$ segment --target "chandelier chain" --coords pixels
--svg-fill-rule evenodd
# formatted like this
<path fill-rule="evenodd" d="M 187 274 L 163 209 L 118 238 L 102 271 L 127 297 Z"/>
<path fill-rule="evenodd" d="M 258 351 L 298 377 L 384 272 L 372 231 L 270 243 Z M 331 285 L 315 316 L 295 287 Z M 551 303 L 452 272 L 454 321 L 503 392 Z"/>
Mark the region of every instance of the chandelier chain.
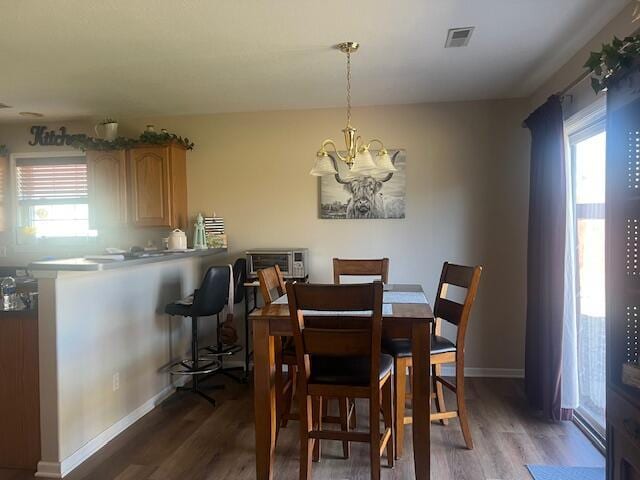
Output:
<path fill-rule="evenodd" d="M 347 126 L 350 127 L 351 125 L 351 54 L 350 49 L 347 53 Z"/>

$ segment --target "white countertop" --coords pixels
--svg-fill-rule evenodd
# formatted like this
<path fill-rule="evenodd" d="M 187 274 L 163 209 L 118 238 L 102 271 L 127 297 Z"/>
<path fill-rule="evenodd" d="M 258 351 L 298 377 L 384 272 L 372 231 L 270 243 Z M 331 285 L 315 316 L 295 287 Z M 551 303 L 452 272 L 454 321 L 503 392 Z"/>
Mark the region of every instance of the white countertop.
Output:
<path fill-rule="evenodd" d="M 109 270 L 153 263 L 183 259 L 193 257 L 199 257 L 213 255 L 226 252 L 226 248 L 212 248 L 208 249 L 177 253 L 164 253 L 160 255 L 137 258 L 127 259 L 119 261 L 115 260 L 89 260 L 82 258 L 74 258 L 53 260 L 32 262 L 28 267 L 30 271 L 34 272 L 41 271 L 94 271 Z"/>

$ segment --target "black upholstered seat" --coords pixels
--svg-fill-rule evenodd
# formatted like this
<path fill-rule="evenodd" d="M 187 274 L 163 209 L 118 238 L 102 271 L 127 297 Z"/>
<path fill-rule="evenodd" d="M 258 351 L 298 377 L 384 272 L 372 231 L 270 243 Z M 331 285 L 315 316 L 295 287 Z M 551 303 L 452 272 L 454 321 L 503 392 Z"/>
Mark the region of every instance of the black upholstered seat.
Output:
<path fill-rule="evenodd" d="M 370 357 L 332 357 L 312 356 L 310 376 L 308 383 L 315 384 L 366 386 L 370 384 Z M 379 378 L 381 379 L 391 372 L 393 363 L 393 358 L 389 355 L 385 354 L 381 354 L 380 359 L 380 367 Z"/>
<path fill-rule="evenodd" d="M 411 357 L 412 353 L 411 347 L 411 343 L 409 339 L 385 339 L 383 342 L 383 351 L 389 354 L 400 358 Z M 436 354 L 452 352 L 456 352 L 456 345 L 445 337 L 439 336 L 431 336 L 431 354 Z"/>

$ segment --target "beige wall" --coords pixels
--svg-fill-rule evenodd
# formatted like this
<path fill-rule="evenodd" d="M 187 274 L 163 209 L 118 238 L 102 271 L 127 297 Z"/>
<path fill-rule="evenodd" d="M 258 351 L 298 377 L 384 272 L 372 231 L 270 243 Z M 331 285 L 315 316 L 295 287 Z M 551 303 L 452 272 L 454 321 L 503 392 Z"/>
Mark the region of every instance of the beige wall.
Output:
<path fill-rule="evenodd" d="M 189 211 L 215 213 L 225 217 L 232 256 L 240 256 L 248 248 L 275 246 L 302 246 L 310 248 L 312 281 L 331 281 L 331 257 L 391 257 L 390 277 L 392 282 L 415 282 L 423 284 L 429 298 L 433 298 L 443 260 L 484 265 L 485 269 L 468 341 L 468 367 L 516 369 L 523 368 L 524 292 L 528 186 L 527 135 L 518 125 L 529 107 L 525 101 L 512 100 L 363 108 L 354 110 L 354 123 L 365 136 L 384 138 L 388 146 L 407 149 L 407 219 L 399 220 L 319 220 L 317 179 L 307 175 L 320 142 L 329 136 L 339 141 L 346 114 L 343 109 L 329 109 L 122 120 L 123 130 L 133 134 L 149 123 L 191 137 L 197 145 L 188 157 Z M 0 142 L 6 141 L 15 152 L 25 150 L 29 124 L 8 127 L 0 124 Z M 77 132 L 87 125 L 67 123 Z"/>
<path fill-rule="evenodd" d="M 535 108 L 544 102 L 549 96 L 562 90 L 576 79 L 585 71 L 583 67 L 588 58 L 591 51 L 599 51 L 603 43 L 610 43 L 614 36 L 621 38 L 631 35 L 640 27 L 640 23 L 631 22 L 635 2 L 630 2 L 628 6 L 596 35 L 560 69 L 537 90 L 530 98 L 531 105 Z M 588 77 L 568 93 L 573 95 L 563 103 L 567 117 L 595 101 L 596 96 L 590 85 Z"/>

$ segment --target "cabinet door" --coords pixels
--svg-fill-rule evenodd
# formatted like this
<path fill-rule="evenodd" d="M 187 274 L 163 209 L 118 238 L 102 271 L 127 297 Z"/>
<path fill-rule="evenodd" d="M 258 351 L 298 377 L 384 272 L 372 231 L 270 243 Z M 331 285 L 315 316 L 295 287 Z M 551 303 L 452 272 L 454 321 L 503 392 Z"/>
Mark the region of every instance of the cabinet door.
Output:
<path fill-rule="evenodd" d="M 187 190 L 186 167 L 186 152 L 184 148 L 173 145 L 170 148 L 171 169 L 170 173 L 171 193 L 171 228 L 179 228 L 184 230 L 188 228 Z"/>
<path fill-rule="evenodd" d="M 122 226 L 127 223 L 127 195 L 126 172 L 126 156 L 124 151 L 88 151 L 87 157 L 88 192 L 89 196 L 89 220 L 92 228 Z"/>
<path fill-rule="evenodd" d="M 169 152 L 167 147 L 152 148 L 137 148 L 130 150 L 131 207 L 132 223 L 137 226 L 150 227 L 171 227 L 171 210 L 169 175 Z"/>

